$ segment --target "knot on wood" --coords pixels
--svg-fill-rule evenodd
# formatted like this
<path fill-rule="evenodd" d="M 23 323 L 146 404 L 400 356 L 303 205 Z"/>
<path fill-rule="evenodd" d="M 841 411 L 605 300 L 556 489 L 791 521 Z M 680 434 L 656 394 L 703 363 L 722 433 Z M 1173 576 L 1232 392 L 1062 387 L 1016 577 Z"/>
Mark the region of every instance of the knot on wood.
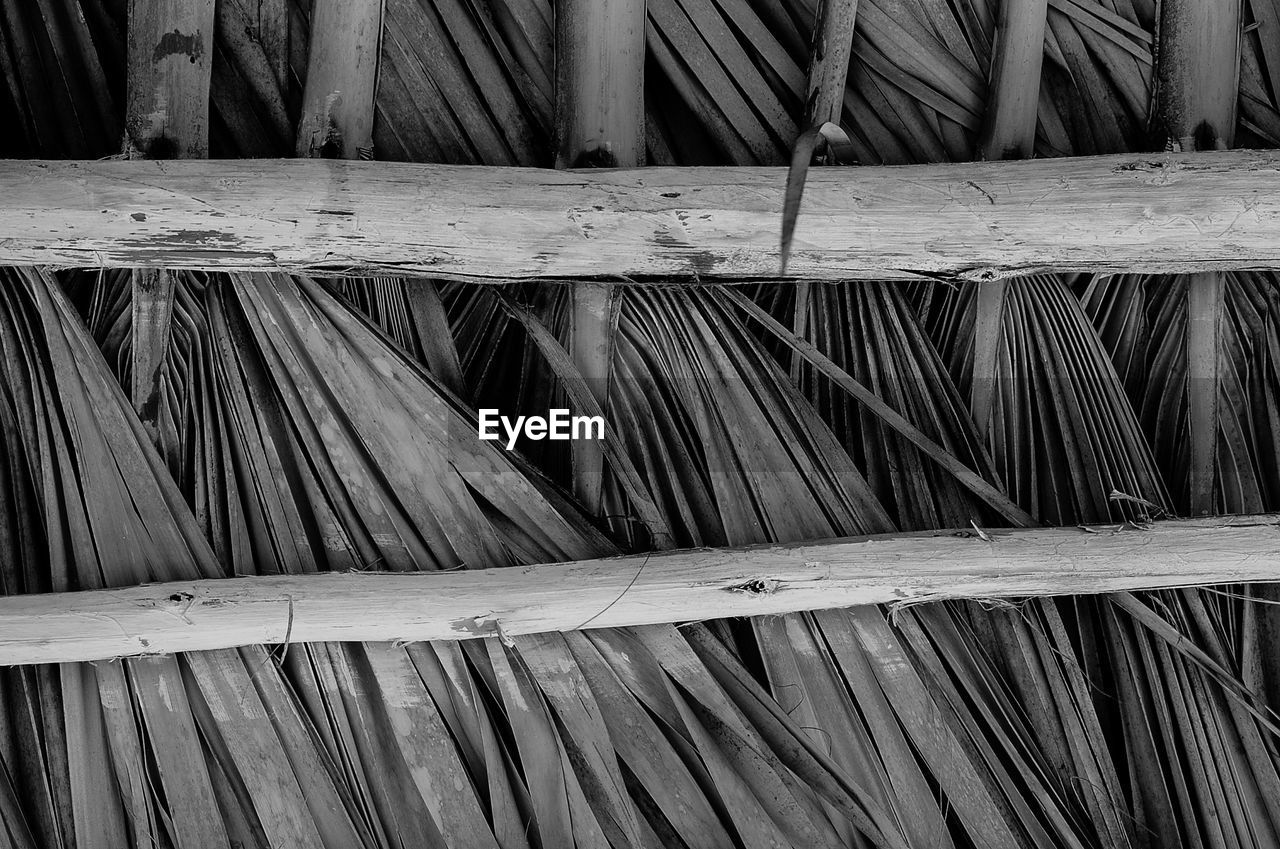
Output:
<path fill-rule="evenodd" d="M 726 587 L 727 591 L 756 595 L 772 594 L 780 587 L 781 581 L 769 578 L 757 578 Z"/>

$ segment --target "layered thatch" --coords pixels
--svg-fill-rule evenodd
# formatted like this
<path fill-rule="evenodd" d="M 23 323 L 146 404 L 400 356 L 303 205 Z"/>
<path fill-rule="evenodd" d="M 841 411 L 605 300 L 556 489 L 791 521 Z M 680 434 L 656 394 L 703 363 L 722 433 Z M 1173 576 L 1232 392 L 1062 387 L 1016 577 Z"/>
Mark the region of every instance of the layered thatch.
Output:
<path fill-rule="evenodd" d="M 1280 830 L 1273 591 L 1234 588 L 1012 604 L 945 604 L 433 644 L 315 644 L 0 670 L 0 846 L 369 846 L 888 846 L 1275 846 Z M 0 290 L 0 581 L 6 594 L 108 586 L 184 577 L 364 569 L 424 570 L 524 564 L 666 547 L 799 540 L 888 530 L 1000 525 L 1002 514 L 748 316 L 725 289 L 619 287 L 610 316 L 607 386 L 587 385 L 570 355 L 571 298 L 564 287 L 179 273 L 155 402 L 135 411 L 132 273 L 6 269 Z M 1239 273 L 1202 304 L 1184 279 L 1027 277 L 1003 285 L 765 284 L 750 291 L 755 301 L 1038 522 L 1068 525 L 1280 508 L 1280 286 L 1272 273 Z M 542 3 L 387 0 L 374 140 L 376 158 L 550 166 L 553 88 L 551 10 Z M 812 5 L 770 0 L 649 0 L 647 153 L 650 163 L 781 164 L 802 123 Z M 988 108 L 996 7 L 985 2 L 860 2 L 843 123 L 863 164 L 972 158 Z M 0 108 L 6 155 L 91 158 L 120 152 L 125 2 L 44 0 L 3 6 Z M 1155 4 L 1054 0 L 1049 4 L 1035 152 L 1046 157 L 1163 146 L 1152 103 Z M 291 155 L 307 63 L 307 4 L 270 0 L 220 2 L 211 94 L 213 155 Z M 611 427 L 599 499 L 583 504 L 563 443 L 523 443 L 517 455 L 473 439 L 476 407 L 528 412 L 600 403 Z M 1280 145 L 1280 13 L 1267 1 L 1246 7 L 1237 144 Z M 1213 326 L 1209 353 L 1187 342 L 1192 319 Z"/>

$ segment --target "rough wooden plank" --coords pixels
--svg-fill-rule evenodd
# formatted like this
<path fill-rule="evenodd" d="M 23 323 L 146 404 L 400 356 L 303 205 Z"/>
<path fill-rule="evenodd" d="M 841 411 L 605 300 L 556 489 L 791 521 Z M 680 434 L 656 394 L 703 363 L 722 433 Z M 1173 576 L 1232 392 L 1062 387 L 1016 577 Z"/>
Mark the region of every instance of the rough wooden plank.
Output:
<path fill-rule="evenodd" d="M 1045 528 L 977 533 L 931 532 L 740 549 L 680 551 L 531 567 L 425 573 L 334 573 L 174 582 L 122 589 L 0 598 L 0 665 L 60 662 L 281 642 L 439 640 L 600 628 L 825 609 L 867 604 L 1094 593 L 1280 579 L 1280 514 L 1156 523 L 1150 527 Z"/>
<path fill-rule="evenodd" d="M 214 0 L 129 0 L 128 21 L 126 130 L 128 146 L 143 156 L 158 159 L 181 158 L 201 158 L 208 155 L 209 96 L 214 40 Z"/>
<path fill-rule="evenodd" d="M 591 278 L 696 275 L 698 281 L 776 277 L 784 168 L 596 169 L 561 171 L 317 160 L 239 160 L 212 162 L 0 162 L 0 263 L 75 266 L 142 266 L 458 276 L 482 280 Z M 810 175 L 796 233 L 791 275 L 814 279 L 901 278 L 922 272 L 983 280 L 1040 270 L 1175 272 L 1280 266 L 1280 152 L 1232 151 L 913 166 L 815 169 Z"/>

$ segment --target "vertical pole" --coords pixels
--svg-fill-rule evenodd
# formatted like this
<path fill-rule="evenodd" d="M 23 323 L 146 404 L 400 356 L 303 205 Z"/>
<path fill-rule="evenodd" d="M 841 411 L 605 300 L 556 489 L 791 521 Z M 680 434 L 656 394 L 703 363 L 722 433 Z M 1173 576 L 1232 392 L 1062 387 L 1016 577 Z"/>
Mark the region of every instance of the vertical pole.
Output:
<path fill-rule="evenodd" d="M 181 158 L 206 158 L 208 153 L 209 93 L 214 41 L 214 0 L 130 0 L 128 8 L 126 126 L 129 153 L 156 159 Z"/>
<path fill-rule="evenodd" d="M 803 128 L 807 129 L 828 122 L 839 125 L 842 117 L 857 11 L 857 0 L 818 0 L 815 28 L 811 42 L 810 63 L 807 76 L 807 94 Z M 812 294 L 810 281 L 798 281 L 795 285 L 795 299 L 793 333 L 808 340 Z M 799 380 L 800 362 L 794 359 L 791 370 L 793 380 Z"/>
<path fill-rule="evenodd" d="M 1038 109 L 1048 0 L 1002 0 L 996 31 L 987 109 L 978 143 L 977 158 L 983 160 L 1024 159 L 1033 155 Z"/>
<path fill-rule="evenodd" d="M 169 269 L 134 269 L 132 273 L 132 367 L 131 396 L 136 411 L 153 442 L 159 442 L 159 409 L 162 369 L 168 347 L 175 291 L 175 278 Z"/>
<path fill-rule="evenodd" d="M 1190 457 L 1188 469 L 1191 513 L 1196 517 L 1213 513 L 1216 503 L 1216 452 L 1218 437 L 1218 403 L 1220 347 L 1219 335 L 1225 301 L 1225 272 L 1206 272 L 1188 275 L 1186 301 L 1188 321 L 1186 335 L 1188 414 Z"/>
<path fill-rule="evenodd" d="M 1233 146 L 1238 95 L 1242 6 L 1241 0 L 1165 0 L 1161 8 L 1159 51 L 1157 113 L 1171 146 L 1181 150 L 1225 150 Z M 1190 445 L 1189 482 L 1191 514 L 1204 515 L 1214 510 L 1216 491 L 1216 450 L 1218 434 L 1219 333 L 1225 297 L 1225 273 L 1205 272 L 1187 276 L 1188 425 Z"/>
<path fill-rule="evenodd" d="M 1025 159 L 1034 153 L 1048 0 L 1001 0 L 997 25 L 987 109 L 977 143 L 976 158 L 984 160 Z M 970 393 L 970 409 L 980 435 L 985 439 L 989 430 L 996 386 L 1002 317 L 1010 283 L 1006 280 L 980 284 L 976 306 L 974 359 Z"/>
<path fill-rule="evenodd" d="M 557 0 L 555 12 L 555 125 L 556 167 L 638 167 L 644 164 L 644 76 L 646 9 L 644 0 Z M 571 292 L 570 355 L 602 408 L 606 409 L 615 318 L 620 304 L 620 292 L 614 284 L 585 282 L 576 284 Z M 598 443 L 586 440 L 572 442 L 574 491 L 588 509 L 598 514 L 602 509 L 604 455 Z"/>
<path fill-rule="evenodd" d="M 556 99 L 554 124 L 557 168 L 596 167 L 637 167 L 644 164 L 644 70 L 646 19 L 644 0 L 557 0 L 555 11 L 555 75 Z"/>
<path fill-rule="evenodd" d="M 842 116 L 857 10 L 857 0 L 819 0 L 808 71 L 805 128 L 828 122 L 839 124 Z"/>
<path fill-rule="evenodd" d="M 383 0 L 316 0 L 312 12 L 307 77 L 297 135 L 297 156 L 345 159 L 372 158 L 372 133 L 383 10 Z"/>
<path fill-rule="evenodd" d="M 130 0 L 128 7 L 127 55 L 126 141 L 129 155 L 159 159 L 208 157 L 209 140 L 209 100 L 215 20 L 215 0 Z M 153 440 L 158 440 L 158 420 L 162 367 L 168 345 L 174 296 L 174 280 L 170 271 L 138 268 L 132 274 L 132 366 L 131 395 L 136 411 Z"/>
<path fill-rule="evenodd" d="M 1204 150 L 1227 149 L 1233 146 L 1238 98 L 1242 5 L 1240 0 L 1165 0 L 1161 5 L 1159 42 L 1157 114 L 1168 138 L 1179 150 Z"/>

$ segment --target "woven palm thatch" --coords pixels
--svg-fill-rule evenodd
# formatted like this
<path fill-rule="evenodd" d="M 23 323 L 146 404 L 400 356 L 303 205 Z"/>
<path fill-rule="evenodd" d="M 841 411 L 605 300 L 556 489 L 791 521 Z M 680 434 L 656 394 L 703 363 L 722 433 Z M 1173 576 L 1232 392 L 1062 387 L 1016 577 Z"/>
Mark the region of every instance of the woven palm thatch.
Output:
<path fill-rule="evenodd" d="M 1226 588 L 1007 604 L 953 603 L 443 643 L 291 645 L 0 670 L 0 847 L 706 847 L 1268 847 L 1280 843 L 1280 683 L 1273 589 Z M 595 390 L 570 358 L 571 292 L 551 285 L 178 273 L 155 403 L 133 404 L 136 273 L 12 268 L 0 273 L 0 585 L 7 594 L 126 585 L 167 579 L 342 570 L 427 570 L 511 566 L 672 547 L 794 541 L 895 530 L 966 527 L 992 534 L 1004 516 L 744 312 L 734 293 L 716 286 L 618 287 L 608 320 L 608 384 L 595 395 L 611 427 L 598 498 L 576 495 L 572 450 L 559 443 L 525 441 L 514 454 L 474 439 L 477 407 L 524 414 L 584 404 Z M 1280 509 L 1280 286 L 1272 273 L 1231 273 L 1205 299 L 1186 278 L 1030 276 L 999 285 L 761 283 L 749 297 L 1041 523 L 1068 525 Z M 386 0 L 374 131 L 374 158 L 496 165 L 553 163 L 553 13 L 542 0 Z M 803 124 L 814 6 L 806 0 L 648 0 L 646 152 L 650 164 L 783 164 Z M 860 164 L 971 159 L 988 109 L 998 6 L 981 0 L 861 0 L 842 120 Z M 123 134 L 125 1 L 117 0 L 5 2 L 0 13 L 0 151 L 9 156 L 94 158 L 119 153 Z M 1140 0 L 1052 0 L 1047 11 L 1034 152 L 1045 157 L 1159 148 L 1156 5 Z M 220 0 L 213 51 L 210 147 L 213 156 L 291 156 L 308 65 L 308 2 Z M 1243 12 L 1237 145 L 1280 146 L 1280 5 L 1250 1 Z M 1209 366 L 1187 354 L 1195 321 L 1215 327 Z"/>

